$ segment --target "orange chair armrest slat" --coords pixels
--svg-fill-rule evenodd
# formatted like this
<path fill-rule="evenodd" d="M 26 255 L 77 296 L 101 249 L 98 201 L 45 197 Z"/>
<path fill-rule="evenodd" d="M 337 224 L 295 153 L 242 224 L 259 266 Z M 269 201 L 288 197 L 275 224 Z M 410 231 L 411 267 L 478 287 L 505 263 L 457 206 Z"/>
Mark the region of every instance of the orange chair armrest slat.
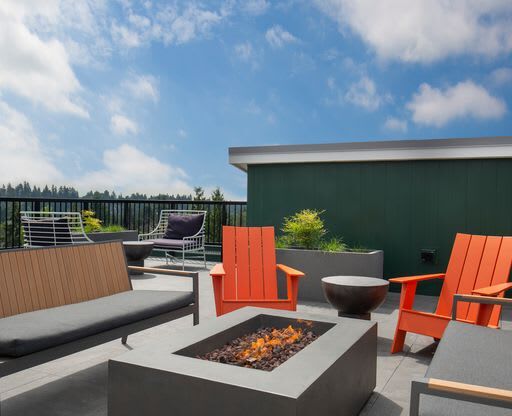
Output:
<path fill-rule="evenodd" d="M 408 283 L 424 281 L 434 279 L 441 279 L 445 277 L 445 273 L 441 273 L 439 274 L 432 274 L 413 276 L 406 277 L 390 278 L 388 282 L 404 284 Z"/>
<path fill-rule="evenodd" d="M 506 282 L 508 283 L 504 283 L 491 286 L 482 288 L 475 290 L 471 292 L 476 295 L 487 296 L 494 296 L 499 295 L 499 294 L 512 288 L 512 282 Z"/>
<path fill-rule="evenodd" d="M 277 268 L 284 272 L 287 276 L 296 277 L 300 277 L 304 276 L 304 273 L 302 272 L 285 265 L 281 264 L 276 264 Z"/>
<path fill-rule="evenodd" d="M 226 275 L 226 273 L 223 267 L 223 264 L 217 264 L 211 269 L 210 274 L 210 276 L 215 277 L 222 277 Z"/>

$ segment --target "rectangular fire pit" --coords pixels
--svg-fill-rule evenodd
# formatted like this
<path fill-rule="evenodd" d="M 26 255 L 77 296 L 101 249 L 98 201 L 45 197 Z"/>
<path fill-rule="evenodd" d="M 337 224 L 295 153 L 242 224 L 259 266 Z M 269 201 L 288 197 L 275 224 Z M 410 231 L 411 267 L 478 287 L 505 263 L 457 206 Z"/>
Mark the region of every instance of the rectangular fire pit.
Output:
<path fill-rule="evenodd" d="M 173 415 L 202 416 L 211 415 L 234 416 L 269 415 L 290 416 L 357 415 L 371 394 L 376 384 L 376 359 L 377 327 L 375 323 L 352 319 L 328 317 L 285 311 L 247 307 L 181 332 L 173 340 L 165 340 L 130 352 L 109 362 L 109 383 L 108 406 L 109 416 L 154 416 Z M 223 346 L 236 338 L 252 333 L 263 327 L 283 328 L 289 325 L 313 331 L 319 337 L 273 370 L 266 371 L 204 360 L 196 358 Z"/>

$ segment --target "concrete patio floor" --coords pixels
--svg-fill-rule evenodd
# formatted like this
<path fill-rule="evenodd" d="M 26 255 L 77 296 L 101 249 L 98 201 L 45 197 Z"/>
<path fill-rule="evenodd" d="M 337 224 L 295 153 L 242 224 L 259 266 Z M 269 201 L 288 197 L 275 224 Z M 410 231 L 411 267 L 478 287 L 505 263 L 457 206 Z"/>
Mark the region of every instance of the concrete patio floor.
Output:
<path fill-rule="evenodd" d="M 107 414 L 107 361 L 128 351 L 146 344 L 172 337 L 179 337 L 180 330 L 192 326 L 192 317 L 186 317 L 130 336 L 126 347 L 118 340 L 48 363 L 0 379 L 0 416 L 103 416 Z M 377 387 L 360 415 L 384 416 L 407 415 L 411 378 L 423 376 L 432 357 L 435 347 L 431 338 L 408 334 L 406 351 L 402 354 L 390 355 L 389 351 L 397 317 L 398 294 L 390 293 L 385 303 L 372 315 L 372 319 L 378 323 L 378 364 Z M 143 275 L 132 278 L 134 289 L 163 290 L 189 290 L 191 281 L 187 278 L 173 277 L 159 275 Z M 211 282 L 207 271 L 201 270 L 200 277 L 200 323 L 205 324 L 211 319 L 215 319 L 214 304 Z M 303 303 L 298 306 L 299 311 L 335 316 L 336 312 L 325 304 Z M 416 304 L 419 309 L 430 311 L 434 310 L 436 298 L 418 296 Z M 145 264 L 151 266 L 162 265 L 161 260 L 152 259 Z M 188 269 L 195 269 L 195 265 L 190 265 Z M 510 327 L 510 321 L 503 324 Z"/>

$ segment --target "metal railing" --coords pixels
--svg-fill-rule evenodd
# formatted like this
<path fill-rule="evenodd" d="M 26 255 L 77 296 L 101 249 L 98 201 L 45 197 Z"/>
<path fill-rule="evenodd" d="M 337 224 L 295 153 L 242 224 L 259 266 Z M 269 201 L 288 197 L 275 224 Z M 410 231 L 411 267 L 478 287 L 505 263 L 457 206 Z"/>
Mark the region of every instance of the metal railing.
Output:
<path fill-rule="evenodd" d="M 17 248 L 23 246 L 23 236 L 20 215 L 20 211 L 80 212 L 84 210 L 93 210 L 104 226 L 117 225 L 129 230 L 135 230 L 139 233 L 147 233 L 153 230 L 158 224 L 160 211 L 164 209 L 181 210 L 207 210 L 205 229 L 206 245 L 222 245 L 222 225 L 231 225 L 242 226 L 246 225 L 247 211 L 246 201 L 228 201 L 154 200 L 110 200 L 42 198 L 0 197 L 0 249 Z"/>

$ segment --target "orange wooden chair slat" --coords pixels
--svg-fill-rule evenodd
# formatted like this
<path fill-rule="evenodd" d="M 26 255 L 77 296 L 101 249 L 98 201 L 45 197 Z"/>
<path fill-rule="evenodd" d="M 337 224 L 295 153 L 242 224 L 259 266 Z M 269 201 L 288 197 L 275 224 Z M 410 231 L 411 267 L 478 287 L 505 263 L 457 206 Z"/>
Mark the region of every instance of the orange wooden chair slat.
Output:
<path fill-rule="evenodd" d="M 298 287 L 298 278 L 303 276 L 303 273 L 286 266 L 276 264 L 274 227 L 245 227 L 223 226 L 223 263 L 215 266 L 210 273 L 212 277 L 217 315 L 219 316 L 245 306 L 257 306 L 277 309 L 296 310 Z M 288 294 L 287 299 L 278 299 L 277 272 L 278 267 L 286 274 Z"/>
<path fill-rule="evenodd" d="M 403 350 L 406 333 L 411 332 L 434 337 L 441 338 L 452 314 L 453 300 L 455 294 L 469 294 L 476 293 L 480 290 L 491 296 L 504 296 L 504 292 L 512 287 L 512 283 L 508 283 L 512 259 L 512 237 L 503 237 L 471 235 L 458 233 L 455 239 L 447 269 L 445 274 L 415 276 L 404 278 L 392 278 L 389 282 L 402 283 L 402 290 L 400 300 L 398 320 L 391 352 L 395 353 Z M 501 310 L 499 306 L 488 307 L 473 303 L 458 303 L 456 317 L 460 321 L 493 327 L 498 327 Z M 443 279 L 443 284 L 435 313 L 422 312 L 413 309 L 414 300 L 417 284 L 422 281 L 429 280 L 434 278 Z"/>

